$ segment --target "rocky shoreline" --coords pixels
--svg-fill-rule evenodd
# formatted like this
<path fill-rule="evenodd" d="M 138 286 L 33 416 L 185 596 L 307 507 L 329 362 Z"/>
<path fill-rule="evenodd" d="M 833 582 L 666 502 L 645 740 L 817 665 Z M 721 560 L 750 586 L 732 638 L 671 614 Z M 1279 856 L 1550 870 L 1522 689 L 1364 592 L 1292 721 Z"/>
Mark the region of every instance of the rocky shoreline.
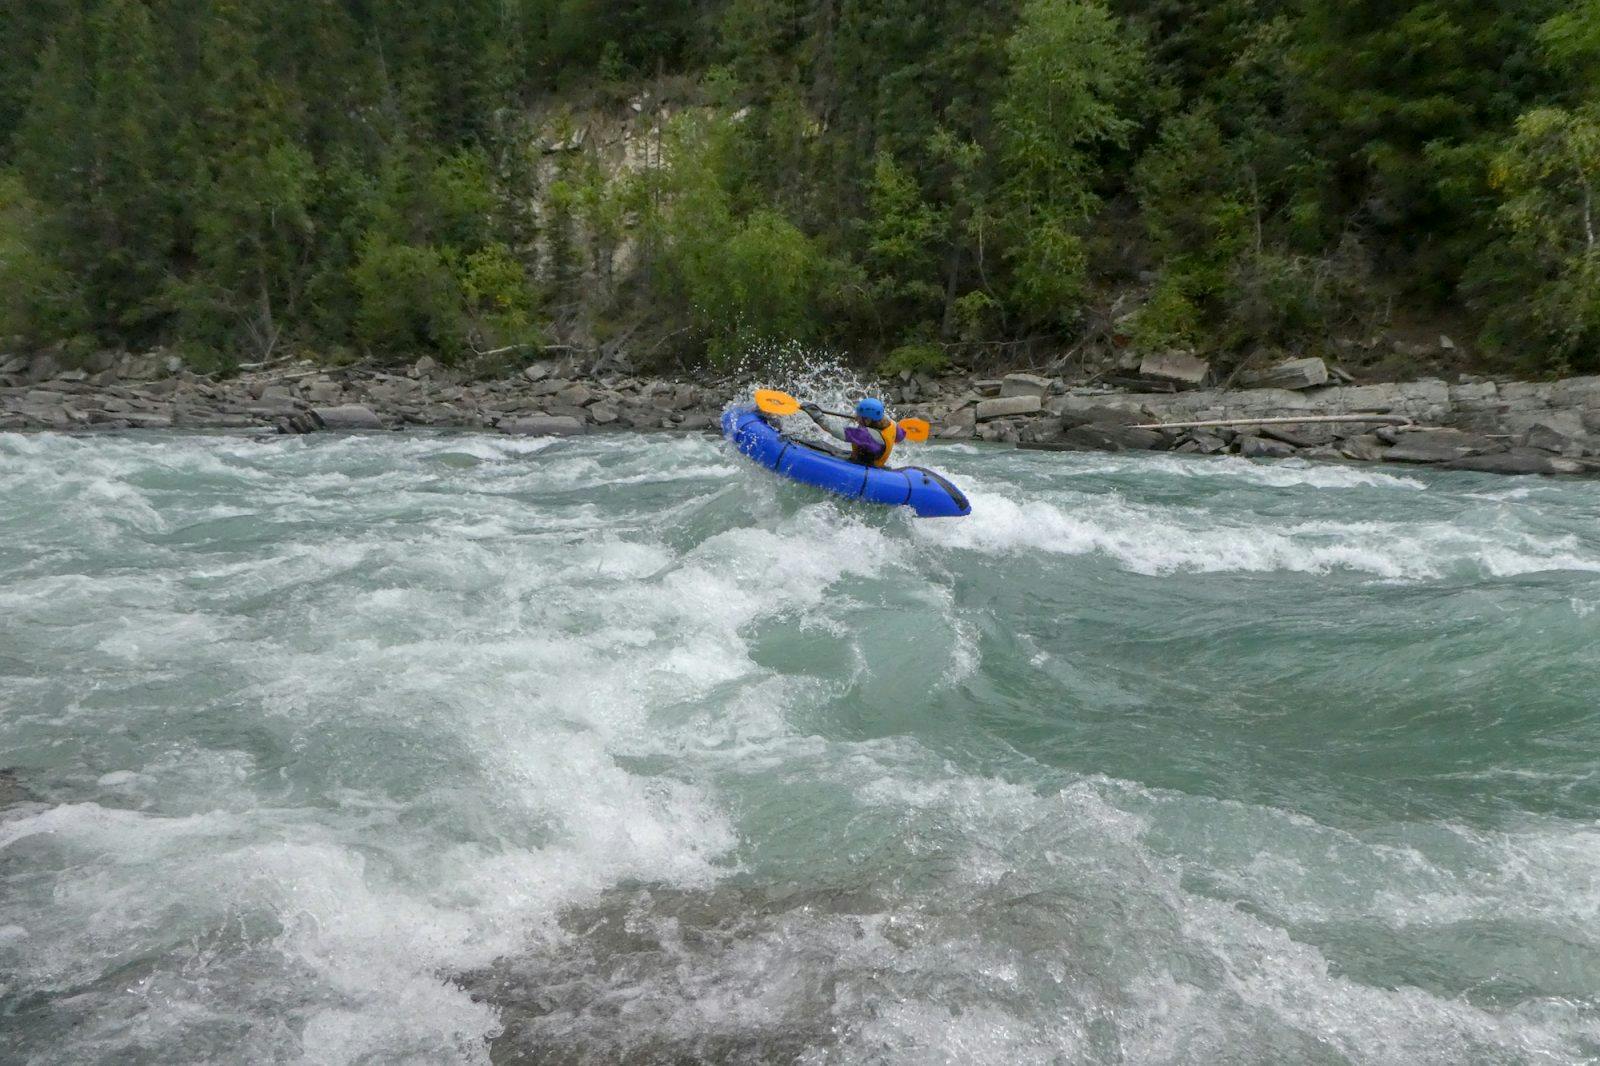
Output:
<path fill-rule="evenodd" d="M 1301 387 L 1188 388 L 1152 379 L 1148 391 L 1018 372 L 999 377 L 902 375 L 880 389 L 898 415 L 928 418 L 942 440 L 981 440 L 1051 450 L 1138 450 L 1362 462 L 1402 462 L 1498 473 L 1583 474 L 1600 471 L 1600 376 L 1543 383 L 1427 380 L 1393 384 L 1330 384 L 1326 370 L 1302 360 L 1281 367 L 1272 380 Z M 103 356 L 86 369 L 62 370 L 49 355 L 0 358 L 0 431 L 94 431 L 179 428 L 281 433 L 459 427 L 521 435 L 569 435 L 608 430 L 711 431 L 735 383 L 674 381 L 625 374 L 585 372 L 572 361 L 540 361 L 496 380 L 469 381 L 425 357 L 406 369 L 330 368 L 299 362 L 252 368 L 223 380 L 194 374 L 173 356 Z"/>

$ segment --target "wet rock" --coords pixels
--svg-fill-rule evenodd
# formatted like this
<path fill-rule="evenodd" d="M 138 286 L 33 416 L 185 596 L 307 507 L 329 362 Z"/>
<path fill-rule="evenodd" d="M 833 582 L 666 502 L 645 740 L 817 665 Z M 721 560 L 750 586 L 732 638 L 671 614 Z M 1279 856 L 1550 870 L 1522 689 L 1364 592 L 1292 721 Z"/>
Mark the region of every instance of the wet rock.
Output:
<path fill-rule="evenodd" d="M 1246 458 L 1268 458 L 1279 459 L 1293 456 L 1296 450 L 1293 446 L 1282 441 L 1251 435 L 1240 436 L 1238 443 L 1239 454 Z"/>
<path fill-rule="evenodd" d="M 1137 369 L 1141 377 L 1196 387 L 1203 385 L 1210 374 L 1210 363 L 1197 357 L 1191 352 L 1181 351 L 1171 351 L 1144 356 Z"/>
<path fill-rule="evenodd" d="M 1556 456 L 1539 449 L 1520 447 L 1497 453 L 1462 457 L 1442 464 L 1442 469 L 1504 474 L 1542 474 L 1546 475 L 1583 473 L 1589 468 L 1578 460 Z"/>
<path fill-rule="evenodd" d="M 1319 387 L 1328 384 L 1329 376 L 1325 362 L 1317 356 L 1287 361 L 1262 371 L 1247 372 L 1240 375 L 1240 384 L 1252 388 L 1274 388 L 1299 390 Z"/>
<path fill-rule="evenodd" d="M 1337 447 L 1342 456 L 1353 461 L 1368 462 L 1380 462 L 1386 449 L 1385 445 L 1373 434 L 1364 434 L 1342 440 Z"/>
<path fill-rule="evenodd" d="M 537 415 L 501 423 L 498 427 L 502 433 L 521 436 L 567 436 L 584 434 L 588 427 L 578 418 L 567 416 Z"/>
<path fill-rule="evenodd" d="M 1050 394 L 1053 384 L 1052 379 L 1027 373 L 1014 373 L 1005 376 L 1001 382 L 999 393 L 1000 398 L 1027 396 L 1032 396 L 1042 398 Z"/>
<path fill-rule="evenodd" d="M 316 432 L 324 426 L 308 411 L 287 415 L 276 420 L 275 427 L 278 433 L 288 435 L 302 435 Z"/>
<path fill-rule="evenodd" d="M 375 430 L 384 428 L 384 424 L 377 414 L 364 405 L 353 404 L 331 407 L 315 407 L 310 412 L 314 421 L 329 430 Z"/>
<path fill-rule="evenodd" d="M 976 418 L 980 423 L 999 418 L 1021 415 L 1035 414 L 1042 410 L 1042 401 L 1039 395 L 1002 397 L 980 401 L 976 408 Z"/>
<path fill-rule="evenodd" d="M 1021 428 L 1018 440 L 1028 442 L 1038 442 L 1047 441 L 1058 437 L 1065 429 L 1063 421 L 1058 418 L 1044 418 L 1030 421 Z"/>
<path fill-rule="evenodd" d="M 1059 443 L 1086 450 L 1124 451 L 1129 450 L 1159 450 L 1165 448 L 1169 442 L 1167 437 L 1159 431 L 1106 423 L 1091 423 L 1072 427 L 1065 430 L 1058 439 Z"/>
<path fill-rule="evenodd" d="M 608 425 L 618 421 L 619 415 L 615 406 L 604 402 L 597 402 L 588 408 L 587 417 L 597 425 Z"/>

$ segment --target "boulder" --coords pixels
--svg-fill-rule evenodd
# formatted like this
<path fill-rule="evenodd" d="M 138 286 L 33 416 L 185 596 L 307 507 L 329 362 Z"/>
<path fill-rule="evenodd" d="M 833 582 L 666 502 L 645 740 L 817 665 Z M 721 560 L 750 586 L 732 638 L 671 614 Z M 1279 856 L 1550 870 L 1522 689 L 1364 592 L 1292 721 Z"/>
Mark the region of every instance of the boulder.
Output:
<path fill-rule="evenodd" d="M 934 420 L 948 427 L 966 427 L 971 428 L 975 423 L 976 415 L 975 408 L 970 405 L 965 405 L 950 412 L 942 418 Z"/>
<path fill-rule="evenodd" d="M 1397 435 L 1395 445 L 1382 454 L 1385 461 L 1429 464 L 1450 462 L 1471 456 L 1487 454 L 1504 450 L 1503 446 L 1478 435 L 1454 430 L 1442 430 L 1430 432 L 1410 432 Z"/>
<path fill-rule="evenodd" d="M 1057 437 L 1064 431 L 1065 427 L 1061 419 L 1054 418 L 1032 419 L 1021 428 L 1018 440 L 1030 442 L 1048 441 Z"/>
<path fill-rule="evenodd" d="M 1328 370 L 1323 360 L 1317 356 L 1286 361 L 1263 371 L 1246 372 L 1240 375 L 1239 384 L 1252 388 L 1272 388 L 1300 390 L 1325 386 L 1329 379 Z"/>
<path fill-rule="evenodd" d="M 546 362 L 532 363 L 522 369 L 522 375 L 528 382 L 538 382 L 550 376 L 553 371 L 553 364 Z"/>
<path fill-rule="evenodd" d="M 677 428 L 687 431 L 703 432 L 711 430 L 717 423 L 712 416 L 704 413 L 691 412 L 682 416 Z"/>
<path fill-rule="evenodd" d="M 613 406 L 604 402 L 598 402 L 587 408 L 587 417 L 597 425 L 605 425 L 616 422 L 619 417 L 617 409 Z"/>
<path fill-rule="evenodd" d="M 1210 363 L 1197 357 L 1192 352 L 1178 351 L 1145 355 L 1139 364 L 1138 371 L 1141 377 L 1170 382 L 1193 387 L 1198 387 L 1204 384 L 1210 372 Z"/>
<path fill-rule="evenodd" d="M 499 428 L 501 432 L 521 436 L 559 436 L 578 435 L 586 432 L 586 425 L 577 418 L 565 416 L 536 415 L 500 423 Z"/>
<path fill-rule="evenodd" d="M 1144 423 L 1150 420 L 1144 412 L 1124 408 L 1097 406 L 1063 410 L 1059 416 L 1066 427 L 1090 424 L 1115 425 L 1134 425 Z"/>
<path fill-rule="evenodd" d="M 1574 459 L 1555 456 L 1541 450 L 1532 448 L 1514 448 L 1504 452 L 1463 457 L 1442 464 L 1442 469 L 1504 474 L 1572 474 L 1584 472 L 1587 468 L 1585 464 Z"/>
<path fill-rule="evenodd" d="M 1364 434 L 1342 440 L 1337 447 L 1339 452 L 1343 457 L 1353 461 L 1368 462 L 1381 461 L 1386 449 L 1377 437 L 1371 434 Z"/>
<path fill-rule="evenodd" d="M 1169 445 L 1168 437 L 1158 431 L 1104 423 L 1094 423 L 1071 427 L 1064 431 L 1058 441 L 1068 447 L 1086 450 L 1120 451 L 1131 450 L 1161 450 Z"/>
<path fill-rule="evenodd" d="M 1027 373 L 1015 373 L 1007 375 L 1002 379 L 999 392 L 1000 397 L 1033 396 L 1042 398 L 1050 394 L 1053 383 L 1052 379 Z"/>
<path fill-rule="evenodd" d="M 567 407 L 580 408 L 595 399 L 595 394 L 585 385 L 581 383 L 573 383 L 554 394 L 554 402 Z"/>
<path fill-rule="evenodd" d="M 998 418 L 1040 413 L 1043 406 L 1041 397 L 1037 395 L 1002 397 L 983 400 L 977 405 L 976 418 L 980 423 Z"/>
<path fill-rule="evenodd" d="M 1238 439 L 1239 454 L 1246 458 L 1287 458 L 1293 456 L 1296 450 L 1293 446 L 1282 441 L 1246 435 Z"/>
<path fill-rule="evenodd" d="M 1585 441 L 1570 435 L 1544 421 L 1531 426 L 1523 436 L 1522 443 L 1528 448 L 1549 452 L 1573 458 L 1581 457 L 1587 449 Z"/>
<path fill-rule="evenodd" d="M 440 369 L 440 364 L 429 356 L 422 356 L 408 369 L 408 376 L 414 379 L 425 379 L 430 377 Z"/>
<path fill-rule="evenodd" d="M 331 430 L 376 430 L 385 428 L 383 422 L 369 407 L 357 404 L 329 407 L 317 407 L 310 409 L 313 420 L 323 428 Z"/>
<path fill-rule="evenodd" d="M 119 420 L 126 422 L 132 428 L 155 429 L 171 428 L 174 424 L 174 418 L 169 414 L 164 414 L 149 412 L 127 412 L 118 416 Z"/>
<path fill-rule="evenodd" d="M 319 380 L 308 384 L 304 390 L 305 398 L 314 405 L 335 405 L 343 393 L 342 387 L 338 384 L 329 380 Z"/>

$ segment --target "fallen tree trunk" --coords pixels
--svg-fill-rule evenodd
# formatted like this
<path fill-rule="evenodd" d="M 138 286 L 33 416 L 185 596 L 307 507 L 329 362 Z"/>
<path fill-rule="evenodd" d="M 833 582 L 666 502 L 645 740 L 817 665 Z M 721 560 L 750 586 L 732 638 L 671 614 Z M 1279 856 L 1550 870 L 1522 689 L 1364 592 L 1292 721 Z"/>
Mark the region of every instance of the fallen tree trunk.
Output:
<path fill-rule="evenodd" d="M 1261 425 L 1280 425 L 1334 423 L 1382 423 L 1396 425 L 1412 425 L 1410 417 L 1381 414 L 1342 414 L 1333 415 L 1257 418 L 1241 418 L 1201 421 L 1139 424 L 1130 428 L 1141 429 L 1187 429 Z"/>

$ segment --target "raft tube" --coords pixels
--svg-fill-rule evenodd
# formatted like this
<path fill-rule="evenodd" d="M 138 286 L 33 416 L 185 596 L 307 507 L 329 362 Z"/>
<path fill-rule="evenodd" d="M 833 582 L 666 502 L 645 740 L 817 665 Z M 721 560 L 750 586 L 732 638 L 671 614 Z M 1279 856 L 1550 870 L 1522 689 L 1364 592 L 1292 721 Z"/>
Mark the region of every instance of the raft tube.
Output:
<path fill-rule="evenodd" d="M 960 490 L 937 473 L 919 467 L 875 468 L 853 462 L 807 444 L 786 438 L 753 406 L 743 405 L 725 410 L 721 422 L 723 435 L 750 459 L 786 478 L 844 496 L 891 506 L 910 506 L 919 517 L 956 517 L 971 513 L 970 503 Z"/>

